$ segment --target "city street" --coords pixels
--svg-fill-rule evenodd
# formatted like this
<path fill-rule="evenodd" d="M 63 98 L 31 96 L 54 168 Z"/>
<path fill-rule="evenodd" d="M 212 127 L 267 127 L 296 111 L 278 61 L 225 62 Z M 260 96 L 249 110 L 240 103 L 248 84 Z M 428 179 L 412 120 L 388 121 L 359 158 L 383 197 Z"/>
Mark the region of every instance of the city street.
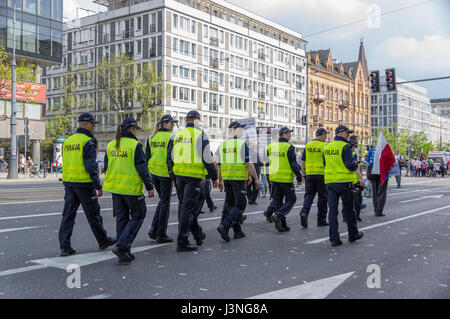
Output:
<path fill-rule="evenodd" d="M 279 234 L 272 224 L 267 223 L 262 213 L 268 204 L 268 199 L 258 199 L 258 206 L 248 206 L 246 213 L 248 217 L 242 228 L 248 237 L 242 239 L 233 239 L 228 243 L 223 242 L 216 230 L 225 194 L 214 190 L 211 197 L 219 208 L 215 213 L 200 214 L 200 222 L 207 235 L 205 243 L 196 253 L 176 253 L 176 244 L 158 244 L 146 237 L 156 204 L 156 199 L 147 199 L 148 211 L 146 220 L 133 246 L 137 259 L 129 265 L 119 265 L 111 251 L 100 252 L 83 213 L 78 215 L 71 243 L 78 254 L 65 258 L 59 257 L 58 231 L 63 202 L 63 187 L 61 183 L 0 184 L 0 298 L 190 298 L 271 298 L 278 299 L 301 298 L 450 298 L 450 178 L 404 178 L 404 185 L 400 190 L 390 184 L 384 217 L 373 217 L 371 201 L 364 199 L 368 206 L 361 214 L 363 221 L 358 225 L 364 233 L 363 239 L 355 243 L 349 243 L 340 219 L 340 228 L 344 246 L 331 247 L 328 241 L 328 228 L 317 228 L 315 224 L 315 206 L 310 214 L 308 230 L 302 229 L 299 220 L 299 211 L 303 200 L 304 186 L 297 187 L 297 203 L 287 218 L 292 231 Z M 105 227 L 111 236 L 115 235 L 115 223 L 112 213 L 112 201 L 109 193 L 100 200 Z M 72 272 L 66 272 L 67 267 L 74 264 L 81 267 L 81 288 L 68 289 L 67 282 Z M 173 196 L 168 234 L 175 239 L 177 232 L 177 202 Z M 370 265 L 379 266 L 379 288 L 368 288 L 368 279 L 374 272 Z"/>

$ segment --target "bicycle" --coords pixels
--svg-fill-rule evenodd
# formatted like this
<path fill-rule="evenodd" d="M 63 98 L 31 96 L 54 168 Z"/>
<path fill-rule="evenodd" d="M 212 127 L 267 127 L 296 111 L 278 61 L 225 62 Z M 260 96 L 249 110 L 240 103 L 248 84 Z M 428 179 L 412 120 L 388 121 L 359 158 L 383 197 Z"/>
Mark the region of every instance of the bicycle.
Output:
<path fill-rule="evenodd" d="M 36 177 L 41 178 L 46 178 L 46 177 L 48 173 L 48 166 L 41 162 L 40 164 L 34 164 L 30 169 L 30 171 L 29 176 L 32 178 Z"/>

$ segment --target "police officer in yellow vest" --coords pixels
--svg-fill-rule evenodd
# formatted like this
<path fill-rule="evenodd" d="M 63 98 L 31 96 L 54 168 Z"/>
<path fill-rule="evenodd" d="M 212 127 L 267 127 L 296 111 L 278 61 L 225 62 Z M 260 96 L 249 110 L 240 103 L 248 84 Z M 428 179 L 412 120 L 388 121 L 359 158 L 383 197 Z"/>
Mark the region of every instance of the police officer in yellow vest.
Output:
<path fill-rule="evenodd" d="M 71 238 L 77 211 L 81 203 L 92 231 L 99 245 L 99 249 L 103 250 L 115 243 L 115 240 L 107 236 L 100 213 L 100 208 L 98 200 L 103 194 L 102 188 L 99 177 L 97 159 L 97 142 L 92 133 L 97 122 L 92 114 L 88 113 L 84 113 L 79 116 L 78 121 L 79 126 L 75 134 L 71 136 L 64 142 L 62 150 L 63 156 L 63 173 L 62 178 L 65 189 L 65 201 L 59 233 L 59 239 L 61 252 L 61 256 L 68 256 L 77 253 L 71 246 Z"/>
<path fill-rule="evenodd" d="M 127 117 L 117 129 L 115 140 L 109 142 L 105 156 L 105 167 L 104 190 L 112 193 L 113 205 L 113 213 L 116 218 L 117 244 L 113 249 L 113 253 L 117 256 L 120 262 L 128 263 L 136 257 L 130 251 L 133 242 L 143 223 L 146 213 L 146 205 L 143 187 L 143 182 L 150 198 L 154 196 L 152 181 L 148 170 L 143 147 L 136 137 L 137 130 L 140 129 L 135 120 Z"/>
<path fill-rule="evenodd" d="M 200 195 L 200 186 L 206 175 L 209 175 L 213 182 L 213 186 L 217 188 L 217 171 L 213 161 L 208 139 L 205 133 L 199 128 L 200 118 L 199 112 L 192 110 L 186 116 L 186 127 L 175 135 L 173 146 L 173 152 L 170 148 L 169 151 L 172 155 L 173 165 L 173 172 L 176 177 L 177 191 L 180 201 L 178 208 L 178 218 L 179 224 L 178 228 L 177 247 L 177 252 L 190 251 L 195 251 L 203 242 L 205 235 L 197 220 L 198 216 L 195 211 L 196 205 Z M 194 238 L 198 246 L 192 246 L 189 241 L 189 232 L 192 232 Z"/>
<path fill-rule="evenodd" d="M 168 223 L 170 208 L 170 203 L 172 191 L 172 181 L 170 177 L 169 170 L 170 160 L 169 145 L 173 145 L 173 136 L 172 132 L 174 128 L 174 123 L 179 123 L 170 115 L 164 115 L 157 124 L 157 132 L 147 140 L 146 151 L 146 157 L 153 184 L 159 196 L 160 200 L 156 208 L 155 213 L 148 236 L 152 239 L 156 239 L 157 243 L 166 243 L 173 242 L 173 239 L 167 236 L 166 232 Z"/>
<path fill-rule="evenodd" d="M 232 122 L 229 126 L 229 130 L 230 138 L 222 142 L 218 148 L 217 153 L 219 172 L 219 189 L 225 188 L 226 193 L 221 222 L 217 229 L 221 236 L 226 242 L 230 242 L 229 229 L 233 228 L 234 233 L 233 238 L 236 239 L 245 237 L 240 225 L 240 217 L 247 205 L 246 190 L 250 171 L 250 178 L 254 178 L 256 189 L 259 189 L 259 182 L 254 165 L 250 160 L 250 151 L 248 145 L 241 138 L 243 134 L 242 128 L 245 126 L 238 122 Z"/>
<path fill-rule="evenodd" d="M 343 244 L 338 231 L 338 206 L 340 196 L 343 200 L 343 208 L 348 230 L 349 237 L 349 241 L 353 242 L 363 237 L 363 233 L 358 230 L 356 220 L 353 211 L 353 183 L 358 166 L 356 159 L 353 156 L 352 147 L 347 141 L 353 131 L 344 126 L 340 126 L 335 129 L 336 136 L 334 140 L 325 146 L 324 152 L 325 168 L 325 184 L 327 185 L 329 213 L 329 222 L 330 226 L 329 231 L 330 241 L 332 246 L 338 246 Z M 359 185 L 364 186 L 362 178 Z"/>
<path fill-rule="evenodd" d="M 301 224 L 303 228 L 308 228 L 308 216 L 316 193 L 318 193 L 318 200 L 317 204 L 318 208 L 317 222 L 317 226 L 328 226 L 327 219 L 327 192 L 324 180 L 324 170 L 325 170 L 323 157 L 323 153 L 328 132 L 323 128 L 319 128 L 316 132 L 316 139 L 307 144 L 301 158 L 301 166 L 304 182 L 305 180 L 305 191 L 303 207 L 300 213 Z"/>
<path fill-rule="evenodd" d="M 295 149 L 293 145 L 289 143 L 292 131 L 287 127 L 282 127 L 279 132 L 279 138 L 278 142 L 269 144 L 266 148 L 266 154 L 269 158 L 269 165 L 268 172 L 270 181 L 272 185 L 272 201 L 264 214 L 268 222 L 275 222 L 275 228 L 280 232 L 285 232 L 291 229 L 287 226 L 286 217 L 296 202 L 296 197 L 294 183 L 294 173 L 299 184 L 301 184 L 302 178 L 299 165 L 297 164 Z M 284 205 L 282 200 L 285 199 Z"/>

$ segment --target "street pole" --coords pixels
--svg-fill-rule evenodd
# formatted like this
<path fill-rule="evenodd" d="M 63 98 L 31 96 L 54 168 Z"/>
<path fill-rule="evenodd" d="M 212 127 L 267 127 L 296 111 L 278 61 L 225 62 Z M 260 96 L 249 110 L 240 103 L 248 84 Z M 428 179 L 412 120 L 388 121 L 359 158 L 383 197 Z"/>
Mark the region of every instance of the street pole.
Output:
<path fill-rule="evenodd" d="M 16 0 L 14 0 L 14 8 L 13 31 L 13 50 L 11 68 L 12 66 L 12 81 L 11 104 L 11 116 L 10 120 L 11 132 L 11 151 L 9 163 L 8 168 L 8 179 L 17 179 L 18 177 L 17 147 L 16 132 L 16 121 L 17 123 L 16 114 L 17 110 L 16 109 L 16 63 L 15 51 L 16 41 L 15 35 L 16 19 Z"/>

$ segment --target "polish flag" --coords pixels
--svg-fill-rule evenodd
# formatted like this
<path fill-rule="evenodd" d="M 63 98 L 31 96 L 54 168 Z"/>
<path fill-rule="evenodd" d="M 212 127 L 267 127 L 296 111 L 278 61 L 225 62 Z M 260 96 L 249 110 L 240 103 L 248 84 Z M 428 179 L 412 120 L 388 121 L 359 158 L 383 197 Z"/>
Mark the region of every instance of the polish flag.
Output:
<path fill-rule="evenodd" d="M 381 185 L 384 185 L 386 175 L 395 163 L 395 157 L 390 146 L 384 136 L 382 130 L 380 132 L 377 143 L 375 154 L 373 167 L 372 174 L 379 174 L 380 176 Z"/>

